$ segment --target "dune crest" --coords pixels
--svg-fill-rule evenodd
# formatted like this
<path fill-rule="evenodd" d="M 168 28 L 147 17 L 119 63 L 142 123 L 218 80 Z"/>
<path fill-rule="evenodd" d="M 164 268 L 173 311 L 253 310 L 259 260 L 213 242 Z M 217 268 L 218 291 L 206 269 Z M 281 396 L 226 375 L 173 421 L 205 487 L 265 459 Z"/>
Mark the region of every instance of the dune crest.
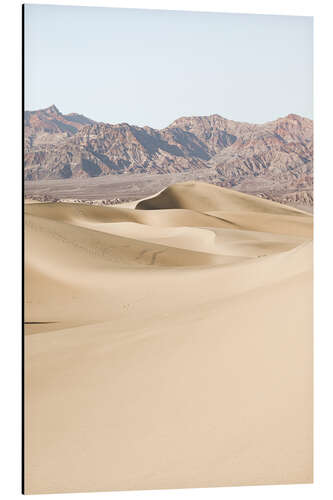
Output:
<path fill-rule="evenodd" d="M 67 203 L 32 203 L 25 206 L 26 262 L 25 266 L 26 356 L 26 492 L 36 493 L 196 487 L 248 484 L 312 482 L 312 216 L 307 213 L 269 201 L 204 183 L 191 182 L 172 185 L 152 198 L 139 201 L 134 208 L 93 206 Z"/>
<path fill-rule="evenodd" d="M 203 211 L 225 210 L 226 211 L 242 211 L 259 212 L 279 214 L 303 214 L 300 210 L 268 200 L 249 195 L 236 191 L 201 182 L 192 181 L 173 184 L 155 196 L 141 201 L 136 206 L 137 209 L 185 209 Z"/>

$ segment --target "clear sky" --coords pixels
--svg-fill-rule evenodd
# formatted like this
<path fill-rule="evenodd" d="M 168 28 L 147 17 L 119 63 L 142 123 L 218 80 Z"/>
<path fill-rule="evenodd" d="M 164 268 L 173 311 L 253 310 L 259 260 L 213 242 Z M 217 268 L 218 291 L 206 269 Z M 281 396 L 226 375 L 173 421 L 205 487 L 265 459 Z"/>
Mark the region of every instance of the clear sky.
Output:
<path fill-rule="evenodd" d="M 31 110 L 42 108 L 55 104 L 62 113 L 78 112 L 98 121 L 113 123 L 123 122 L 162 128 L 181 116 L 219 114 L 229 119 L 260 123 L 293 113 L 312 118 L 313 22 L 311 17 L 274 16 L 82 7 L 25 5 L 25 108 Z"/>

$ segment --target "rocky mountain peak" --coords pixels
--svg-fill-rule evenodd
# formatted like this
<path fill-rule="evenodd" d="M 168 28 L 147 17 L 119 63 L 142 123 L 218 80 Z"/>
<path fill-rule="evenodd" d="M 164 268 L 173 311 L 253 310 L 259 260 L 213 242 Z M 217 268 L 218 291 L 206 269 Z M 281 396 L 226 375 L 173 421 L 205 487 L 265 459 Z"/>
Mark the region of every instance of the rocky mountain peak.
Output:
<path fill-rule="evenodd" d="M 57 114 L 55 115 L 61 114 L 56 105 L 52 104 L 52 105 L 47 108 L 45 108 L 44 110 L 40 110 L 43 111 L 47 114 L 50 115 Z"/>

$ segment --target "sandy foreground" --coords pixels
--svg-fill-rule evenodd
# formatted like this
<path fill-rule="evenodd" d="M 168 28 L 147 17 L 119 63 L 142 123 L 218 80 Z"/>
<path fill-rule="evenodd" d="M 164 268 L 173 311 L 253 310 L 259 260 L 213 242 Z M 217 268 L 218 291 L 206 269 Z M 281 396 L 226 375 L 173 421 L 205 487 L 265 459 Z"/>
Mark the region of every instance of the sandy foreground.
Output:
<path fill-rule="evenodd" d="M 312 216 L 296 209 L 208 184 L 190 182 L 171 186 L 152 199 L 140 202 L 137 208 L 92 206 L 77 204 L 34 203 L 25 205 L 25 286 L 26 313 L 25 382 L 25 493 L 46 493 L 312 482 Z"/>

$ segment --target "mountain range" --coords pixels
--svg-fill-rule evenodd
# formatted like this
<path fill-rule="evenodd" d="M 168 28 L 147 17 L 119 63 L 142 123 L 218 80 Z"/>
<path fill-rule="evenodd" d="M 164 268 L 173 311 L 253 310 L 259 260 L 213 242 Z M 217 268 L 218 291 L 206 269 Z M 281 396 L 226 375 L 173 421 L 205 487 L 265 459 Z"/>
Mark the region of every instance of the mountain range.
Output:
<path fill-rule="evenodd" d="M 313 120 L 293 114 L 262 124 L 244 123 L 226 119 L 217 114 L 206 116 L 179 118 L 164 129 L 158 130 L 147 126 L 139 127 L 125 123 L 113 124 L 96 122 L 78 113 L 62 114 L 54 104 L 50 108 L 34 111 L 26 111 L 24 115 L 24 177 L 26 181 L 52 179 L 84 178 L 126 174 L 159 174 L 188 173 L 195 178 L 197 172 L 203 172 L 209 182 L 225 187 L 229 187 L 279 201 L 312 205 L 313 199 Z"/>

